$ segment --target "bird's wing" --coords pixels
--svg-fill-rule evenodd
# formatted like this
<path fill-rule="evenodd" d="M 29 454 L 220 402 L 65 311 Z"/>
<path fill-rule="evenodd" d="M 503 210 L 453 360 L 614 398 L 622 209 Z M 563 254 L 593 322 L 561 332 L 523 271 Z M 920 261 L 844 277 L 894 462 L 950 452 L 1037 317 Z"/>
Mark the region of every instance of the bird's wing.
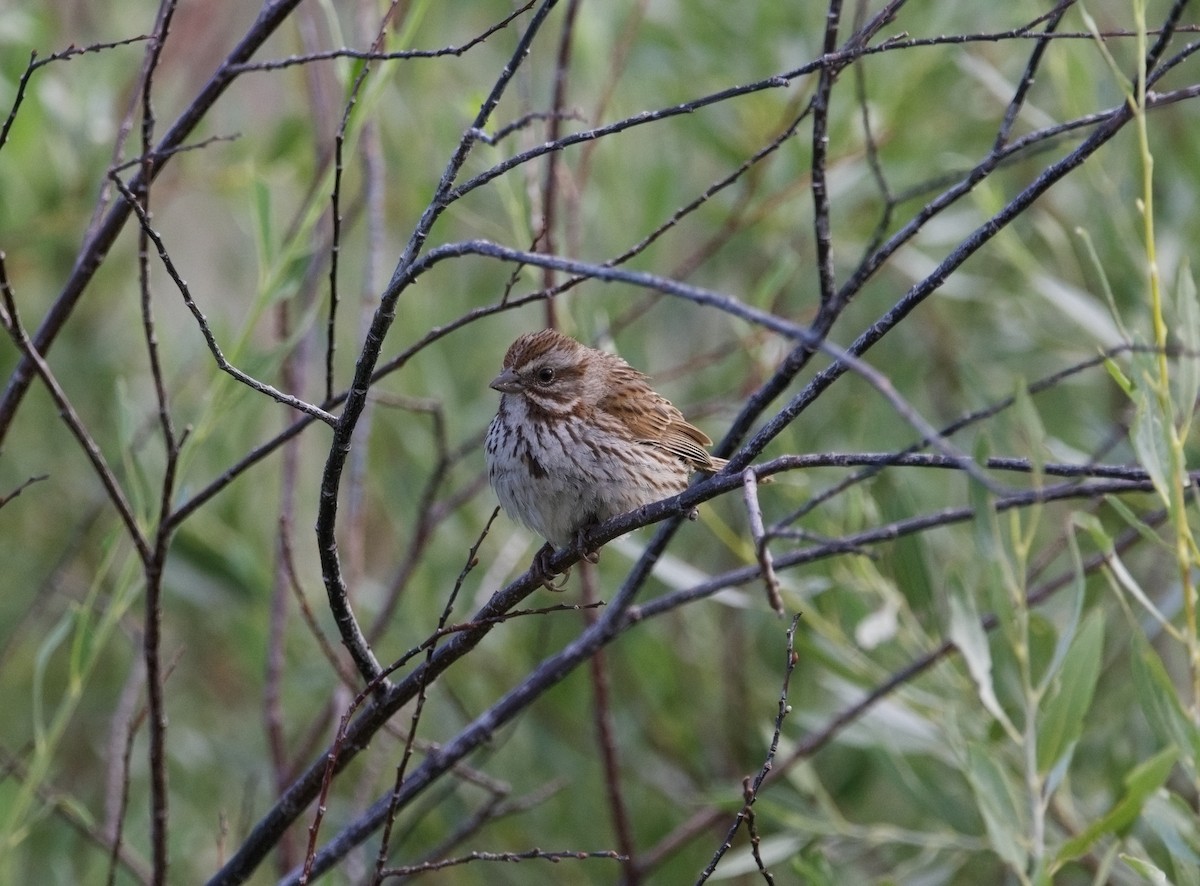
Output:
<path fill-rule="evenodd" d="M 714 458 L 703 448 L 713 443 L 705 433 L 686 421 L 680 411 L 669 401 L 649 388 L 644 375 L 631 369 L 629 374 L 622 373 L 621 384 L 598 404 L 598 408 L 616 418 L 626 429 L 630 437 L 638 442 L 658 447 L 680 458 L 693 469 L 714 472 L 724 466 L 724 460 Z"/>

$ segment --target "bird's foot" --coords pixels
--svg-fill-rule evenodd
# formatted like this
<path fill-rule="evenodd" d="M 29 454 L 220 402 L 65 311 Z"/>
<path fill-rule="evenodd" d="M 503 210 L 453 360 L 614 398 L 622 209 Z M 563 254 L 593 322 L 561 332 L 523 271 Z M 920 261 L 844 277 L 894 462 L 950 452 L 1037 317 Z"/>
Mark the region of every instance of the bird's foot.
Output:
<path fill-rule="evenodd" d="M 543 587 L 553 592 L 562 592 L 565 588 L 570 572 L 570 567 L 560 574 L 553 571 L 549 564 L 554 552 L 554 548 L 548 541 L 535 554 L 532 566 L 533 573 Z M 557 575 L 558 581 L 553 581 Z"/>
<path fill-rule="evenodd" d="M 592 527 L 588 526 L 580 529 L 576 534 L 574 546 L 581 559 L 591 564 L 595 564 L 599 562 L 600 554 L 598 550 L 588 550 L 585 543 L 585 538 L 587 530 Z"/>

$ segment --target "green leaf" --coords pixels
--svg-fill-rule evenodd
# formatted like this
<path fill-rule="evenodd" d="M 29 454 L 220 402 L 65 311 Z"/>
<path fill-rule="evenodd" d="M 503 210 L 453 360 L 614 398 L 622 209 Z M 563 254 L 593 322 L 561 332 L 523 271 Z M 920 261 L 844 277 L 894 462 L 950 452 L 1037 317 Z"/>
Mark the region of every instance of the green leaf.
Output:
<path fill-rule="evenodd" d="M 1141 633 L 1136 632 L 1132 635 L 1133 653 L 1131 657 L 1132 674 L 1138 700 L 1152 729 L 1160 740 L 1172 743 L 1190 754 L 1193 760 L 1200 760 L 1200 732 L 1181 706 L 1177 691 L 1160 658 Z"/>
<path fill-rule="evenodd" d="M 39 645 L 36 653 L 32 694 L 33 728 L 36 747 L 41 748 L 47 741 L 48 726 L 45 715 L 47 705 L 45 681 L 48 666 L 57 651 L 65 644 L 78 617 L 78 610 L 73 607 L 64 612 Z"/>
<path fill-rule="evenodd" d="M 1072 579 L 1069 586 L 1070 609 L 1060 631 L 1053 655 L 1039 679 L 1037 690 L 1043 692 L 1057 674 L 1075 637 L 1082 611 L 1086 584 L 1081 554 L 1074 533 L 1069 533 L 1068 542 L 1072 565 Z"/>
<path fill-rule="evenodd" d="M 924 613 L 934 605 L 934 583 L 928 562 L 927 541 L 922 535 L 915 533 L 902 535 L 889 546 L 885 561 L 890 567 L 891 576 L 913 610 Z M 875 495 L 883 522 L 893 522 L 907 517 L 917 505 L 904 485 L 893 482 L 893 474 L 883 473 L 876 482 Z"/>
<path fill-rule="evenodd" d="M 1137 531 L 1142 540 L 1152 546 L 1173 554 L 1173 550 L 1156 529 L 1150 526 L 1122 500 L 1116 496 L 1106 496 L 1105 501 L 1125 522 L 1129 527 Z M 1114 548 L 1111 537 L 1105 532 L 1101 523 L 1093 515 L 1075 514 L 1075 522 L 1089 530 L 1096 541 L 1105 551 L 1112 552 Z M 1087 522 L 1082 518 L 1087 517 Z"/>
<path fill-rule="evenodd" d="M 1197 302 L 1196 287 L 1185 258 L 1177 283 L 1176 302 L 1177 322 L 1171 327 L 1184 351 L 1177 362 L 1174 375 L 1175 387 L 1175 404 L 1178 415 L 1185 418 L 1183 423 L 1186 428 L 1194 411 L 1197 398 L 1200 394 L 1200 352 L 1200 306 Z"/>
<path fill-rule="evenodd" d="M 1104 365 L 1109 374 L 1123 391 L 1127 397 L 1133 398 L 1134 389 L 1133 382 L 1110 357 L 1104 360 Z"/>
<path fill-rule="evenodd" d="M 1135 871 L 1138 875 L 1143 877 L 1149 884 L 1162 884 L 1162 886 L 1170 886 L 1171 882 L 1164 872 L 1150 861 L 1136 858 L 1126 854 L 1121 854 L 1120 858 Z"/>
<path fill-rule="evenodd" d="M 1124 780 L 1125 792 L 1106 814 L 1095 820 L 1075 837 L 1063 844 L 1056 856 L 1056 862 L 1061 863 L 1079 857 L 1089 851 L 1097 840 L 1108 834 L 1121 834 L 1137 819 L 1148 797 L 1163 785 L 1178 757 L 1178 749 L 1171 745 L 1131 770 Z"/>
<path fill-rule="evenodd" d="M 1076 523 L 1089 531 L 1099 549 L 1105 552 L 1107 559 L 1107 567 L 1115 588 L 1130 595 L 1142 605 L 1150 615 L 1169 632 L 1173 631 L 1169 621 L 1155 605 L 1139 584 L 1115 550 L 1111 537 L 1094 517 L 1077 514 L 1073 516 Z M 1129 514 L 1134 526 L 1144 525 L 1134 515 Z"/>
<path fill-rule="evenodd" d="M 950 621 L 948 628 L 949 638 L 958 649 L 976 686 L 980 702 L 999 721 L 1008 725 L 1009 721 L 995 694 L 992 678 L 992 661 L 987 637 L 981 625 L 979 617 L 967 595 L 949 597 Z"/>
<path fill-rule="evenodd" d="M 1017 800 L 1018 792 L 1009 775 L 994 759 L 994 752 L 990 747 L 973 742 L 968 747 L 968 760 L 967 777 L 976 798 L 977 806 L 984 820 L 990 843 L 994 851 L 1014 870 L 1026 871 L 1028 860 L 1025 844 L 1026 826 Z"/>
<path fill-rule="evenodd" d="M 807 849 L 794 861 L 793 868 L 798 877 L 797 881 L 813 886 L 832 886 L 839 883 L 845 882 L 841 873 L 835 869 L 819 848 L 814 846 Z"/>
<path fill-rule="evenodd" d="M 1003 540 L 992 495 L 979 483 L 973 481 L 968 484 L 968 500 L 973 513 L 972 527 L 978 573 L 968 584 L 969 590 L 962 592 L 962 598 L 974 616 L 978 615 L 973 595 L 977 588 L 984 588 L 987 603 L 998 620 L 1002 630 L 1006 630 L 1014 624 L 1013 609 L 1013 596 L 1007 588 L 1011 577 L 1009 566 L 1010 556 Z M 976 447 L 976 457 L 981 461 L 987 457 L 982 445 Z"/>
<path fill-rule="evenodd" d="M 343 101 L 349 101 L 352 95 L 353 90 L 363 70 L 366 65 L 366 61 L 362 59 L 350 59 L 345 66 L 345 76 L 343 82 L 344 88 Z"/>
<path fill-rule="evenodd" d="M 1025 383 L 1018 383 L 1014 397 L 1014 412 L 1019 432 L 1026 438 L 1022 443 L 1022 449 L 1030 460 L 1035 483 L 1040 484 L 1043 470 L 1045 451 L 1045 430 Z"/>
<path fill-rule="evenodd" d="M 1123 323 L 1115 299 L 1113 289 L 1106 270 L 1106 263 L 1102 261 L 1096 249 L 1094 242 L 1085 228 L 1076 228 L 1076 233 L 1083 243 L 1089 267 L 1097 276 L 1112 319 L 1122 338 L 1127 342 L 1134 341 Z M 1112 361 L 1106 361 L 1111 374 L 1116 364 L 1110 365 Z M 1131 386 L 1122 385 L 1127 395 L 1131 392 Z"/>
<path fill-rule="evenodd" d="M 1091 613 L 1070 645 L 1070 650 L 1054 689 L 1041 706 L 1037 739 L 1037 758 L 1039 772 L 1045 773 L 1057 764 L 1064 755 L 1069 754 L 1082 733 L 1086 714 L 1090 708 L 1101 666 L 1104 632 L 1103 614 L 1098 610 Z"/>
<path fill-rule="evenodd" d="M 762 838 L 758 847 L 758 854 L 765 866 L 769 868 L 775 868 L 798 855 L 810 839 L 809 835 L 792 832 Z M 730 852 L 722 861 L 711 879 L 715 882 L 743 877 L 758 870 L 759 865 L 749 846 Z"/>
<path fill-rule="evenodd" d="M 1148 387 L 1142 387 L 1134 393 L 1135 417 L 1129 434 L 1139 463 L 1147 472 L 1163 503 L 1169 505 L 1171 501 L 1169 480 L 1170 472 L 1170 458 L 1167 449 L 1167 429 L 1159 406 Z"/>
<path fill-rule="evenodd" d="M 275 251 L 272 233 L 271 214 L 271 191 L 261 177 L 256 177 L 253 183 L 254 213 L 256 242 L 260 263 L 264 267 L 268 266 L 274 261 Z"/>
<path fill-rule="evenodd" d="M 1174 793 L 1169 793 L 1169 789 L 1155 793 L 1147 803 L 1138 822 L 1140 842 L 1145 846 L 1151 833 L 1158 838 L 1167 853 L 1173 867 L 1175 886 L 1200 886 L 1200 831 L 1196 826 L 1196 815 L 1186 799 Z"/>

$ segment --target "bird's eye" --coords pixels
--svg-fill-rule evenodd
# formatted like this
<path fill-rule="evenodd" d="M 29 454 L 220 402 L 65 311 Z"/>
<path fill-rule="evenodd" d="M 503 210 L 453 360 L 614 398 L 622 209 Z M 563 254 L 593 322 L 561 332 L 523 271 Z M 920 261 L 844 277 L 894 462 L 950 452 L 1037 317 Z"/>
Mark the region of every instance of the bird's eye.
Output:
<path fill-rule="evenodd" d="M 553 368 L 549 367 L 544 367 L 539 369 L 536 376 L 539 383 L 544 385 L 551 383 L 555 377 L 555 372 Z"/>

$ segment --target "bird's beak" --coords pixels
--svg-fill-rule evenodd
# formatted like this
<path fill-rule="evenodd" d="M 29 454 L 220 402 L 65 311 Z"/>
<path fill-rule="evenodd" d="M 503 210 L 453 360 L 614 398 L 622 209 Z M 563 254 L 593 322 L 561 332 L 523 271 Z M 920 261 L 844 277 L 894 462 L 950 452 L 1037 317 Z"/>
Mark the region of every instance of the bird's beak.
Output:
<path fill-rule="evenodd" d="M 522 388 L 521 380 L 515 371 L 511 368 L 506 368 L 495 378 L 491 381 L 489 386 L 493 389 L 503 393 L 512 394 L 519 393 Z"/>

